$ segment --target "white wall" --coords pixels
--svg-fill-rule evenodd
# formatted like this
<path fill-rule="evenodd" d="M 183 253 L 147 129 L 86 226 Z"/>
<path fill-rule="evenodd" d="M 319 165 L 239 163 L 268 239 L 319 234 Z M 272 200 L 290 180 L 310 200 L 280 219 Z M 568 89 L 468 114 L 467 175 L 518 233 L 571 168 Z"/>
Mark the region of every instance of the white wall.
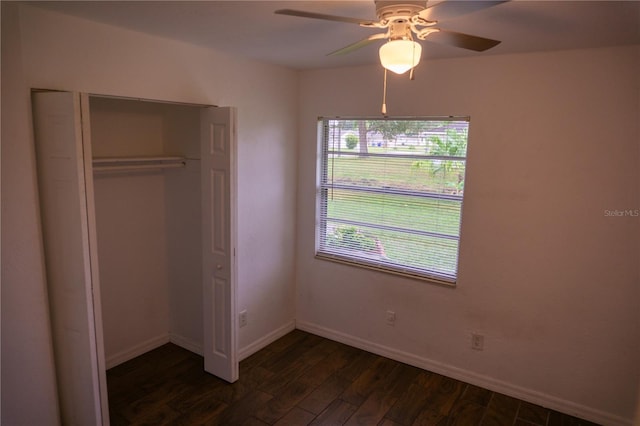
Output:
<path fill-rule="evenodd" d="M 146 173 L 130 177 L 99 174 L 94 177 L 96 218 L 105 356 L 108 368 L 139 354 L 136 349 L 166 343 L 170 326 L 169 285 L 169 264 L 166 229 L 164 178 L 163 173 L 151 174 Z"/>
<path fill-rule="evenodd" d="M 239 330 L 239 349 L 255 348 L 264 342 L 263 337 L 292 328 L 294 316 L 294 247 L 296 152 L 296 72 L 282 68 L 238 59 L 209 50 L 38 9 L 28 5 L 7 4 L 3 1 L 2 56 L 2 285 L 2 424 L 56 424 L 57 417 L 41 251 L 32 133 L 30 129 L 29 92 L 30 87 L 82 91 L 93 93 L 238 107 L 239 171 L 238 308 L 248 310 L 249 325 Z"/>
<path fill-rule="evenodd" d="M 18 9 L 13 5 L 2 1 L 1 72 L 1 107 L 2 111 L 1 128 L 2 145 L 1 150 L 1 246 L 1 340 L 0 384 L 1 394 L 1 424 L 56 425 L 59 417 L 46 290 L 44 284 L 44 265 L 42 255 L 43 250 L 36 188 L 35 157 L 30 118 L 30 103 L 22 70 Z"/>
<path fill-rule="evenodd" d="M 640 209 L 639 125 L 640 47 L 605 49 L 428 61 L 418 67 L 415 81 L 390 75 L 387 109 L 392 116 L 467 115 L 471 117 L 458 286 L 449 288 L 314 259 L 315 166 L 317 158 L 316 117 L 379 115 L 383 72 L 377 66 L 302 72 L 300 87 L 300 129 L 298 205 L 297 326 L 505 393 L 608 424 L 631 422 L 639 380 L 640 336 L 638 308 L 640 277 L 638 265 L 640 217 L 605 217 L 605 210 Z M 470 350 L 470 332 L 485 334 L 485 349 L 481 352 Z M 384 324 L 387 308 L 398 313 L 395 328 Z"/>

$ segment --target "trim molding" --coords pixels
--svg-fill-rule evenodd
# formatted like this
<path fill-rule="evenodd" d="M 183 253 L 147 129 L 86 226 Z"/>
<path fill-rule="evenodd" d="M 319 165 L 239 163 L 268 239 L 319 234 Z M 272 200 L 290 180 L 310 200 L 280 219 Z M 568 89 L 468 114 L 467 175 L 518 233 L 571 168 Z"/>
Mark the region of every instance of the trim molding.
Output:
<path fill-rule="evenodd" d="M 296 329 L 296 320 L 291 320 L 290 322 L 286 323 L 282 326 L 250 344 L 238 350 L 238 357 L 239 361 L 242 361 L 263 348 L 292 331 Z"/>
<path fill-rule="evenodd" d="M 105 365 L 106 369 L 109 369 L 125 362 L 163 345 L 170 342 L 169 334 L 167 333 L 148 340 L 134 346 L 126 350 L 117 353 L 105 358 Z"/>
<path fill-rule="evenodd" d="M 171 333 L 169 337 L 170 342 L 187 350 L 198 355 L 203 356 L 204 354 L 203 345 L 190 339 L 177 334 Z"/>
<path fill-rule="evenodd" d="M 132 347 L 128 349 L 107 357 L 105 361 L 105 368 L 109 369 L 125 362 L 168 343 L 172 343 L 198 355 L 203 356 L 204 352 L 203 345 L 190 339 L 180 335 L 171 333 L 167 333 L 148 340 Z M 295 320 L 291 320 L 280 327 L 245 347 L 238 350 L 238 356 L 239 362 L 247 358 L 254 353 L 267 346 L 288 333 L 296 329 L 296 324 Z"/>
<path fill-rule="evenodd" d="M 594 422 L 611 426 L 631 426 L 633 421 L 616 415 L 598 410 L 560 398 L 516 385 L 447 364 L 432 360 L 363 339 L 309 322 L 297 321 L 296 328 L 314 334 L 401 362 L 471 384 L 478 386 L 538 405 Z"/>

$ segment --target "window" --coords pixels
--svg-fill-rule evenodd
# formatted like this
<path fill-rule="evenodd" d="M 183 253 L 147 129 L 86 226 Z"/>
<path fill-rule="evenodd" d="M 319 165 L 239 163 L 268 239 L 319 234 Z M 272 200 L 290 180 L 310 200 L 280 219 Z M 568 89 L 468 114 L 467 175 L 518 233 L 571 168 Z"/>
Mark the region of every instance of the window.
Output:
<path fill-rule="evenodd" d="M 449 284 L 456 283 L 468 133 L 468 118 L 398 119 L 333 119 L 320 119 L 321 161 L 318 201 L 317 240 L 317 257 Z"/>

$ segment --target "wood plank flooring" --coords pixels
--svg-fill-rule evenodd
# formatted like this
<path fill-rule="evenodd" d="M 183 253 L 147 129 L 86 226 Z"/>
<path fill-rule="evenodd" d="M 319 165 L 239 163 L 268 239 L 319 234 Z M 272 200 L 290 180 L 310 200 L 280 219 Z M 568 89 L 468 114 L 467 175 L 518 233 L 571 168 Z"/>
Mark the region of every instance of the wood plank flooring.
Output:
<path fill-rule="evenodd" d="M 232 385 L 203 372 L 203 358 L 172 344 L 168 344 L 107 371 L 111 424 L 116 425 L 272 425 L 282 426 L 323 425 L 373 425 L 390 426 L 447 425 L 586 426 L 592 423 L 382 357 L 304 332 L 295 330 L 240 363 L 240 379 Z"/>

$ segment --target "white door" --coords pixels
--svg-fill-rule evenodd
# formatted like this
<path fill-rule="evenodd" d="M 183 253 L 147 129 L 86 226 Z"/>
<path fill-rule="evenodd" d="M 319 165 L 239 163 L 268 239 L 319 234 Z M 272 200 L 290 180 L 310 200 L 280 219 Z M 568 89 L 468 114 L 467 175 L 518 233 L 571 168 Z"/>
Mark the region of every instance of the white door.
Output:
<path fill-rule="evenodd" d="M 201 146 L 203 262 L 203 292 L 204 348 L 205 370 L 231 383 L 238 379 L 237 342 L 236 333 L 236 294 L 235 289 L 236 271 L 235 252 L 236 230 L 236 109 L 211 107 L 203 109 L 201 115 Z"/>
<path fill-rule="evenodd" d="M 92 178 L 88 117 L 88 97 L 77 93 L 63 92 L 42 92 L 33 94 L 34 119 L 40 199 L 47 281 L 61 420 L 64 425 L 109 425 L 98 278 Z"/>

